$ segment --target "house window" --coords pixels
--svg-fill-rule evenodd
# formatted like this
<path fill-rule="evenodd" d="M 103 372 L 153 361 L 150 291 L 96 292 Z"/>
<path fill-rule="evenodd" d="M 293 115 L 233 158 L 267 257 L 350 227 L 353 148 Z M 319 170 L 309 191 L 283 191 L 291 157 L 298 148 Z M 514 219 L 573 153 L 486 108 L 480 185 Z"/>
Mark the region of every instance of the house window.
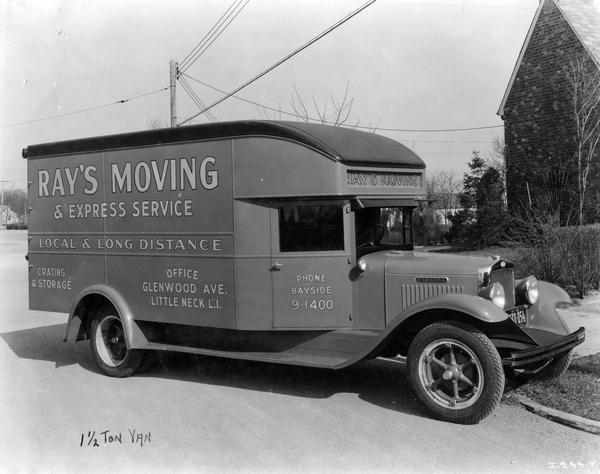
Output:
<path fill-rule="evenodd" d="M 279 207 L 279 240 L 281 252 L 316 251 L 344 250 L 343 214 L 341 205 L 319 204 L 317 205 L 294 205 Z"/>

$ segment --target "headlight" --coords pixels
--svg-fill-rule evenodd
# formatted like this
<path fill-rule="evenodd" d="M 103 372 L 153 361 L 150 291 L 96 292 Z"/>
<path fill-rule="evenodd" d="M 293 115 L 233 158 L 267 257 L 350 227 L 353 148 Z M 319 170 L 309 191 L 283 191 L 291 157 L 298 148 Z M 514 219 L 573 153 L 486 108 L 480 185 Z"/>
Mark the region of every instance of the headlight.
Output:
<path fill-rule="evenodd" d="M 357 265 L 361 272 L 363 272 L 367 269 L 367 265 L 366 261 L 362 258 L 360 258 L 357 263 Z"/>
<path fill-rule="evenodd" d="M 504 309 L 506 303 L 505 292 L 503 286 L 499 282 L 495 282 L 480 291 L 479 295 L 484 298 L 488 299 L 497 306 Z"/>
<path fill-rule="evenodd" d="M 526 278 L 517 282 L 516 290 L 518 299 L 527 301 L 530 304 L 534 304 L 537 302 L 539 295 L 539 286 L 537 278 L 530 276 Z"/>

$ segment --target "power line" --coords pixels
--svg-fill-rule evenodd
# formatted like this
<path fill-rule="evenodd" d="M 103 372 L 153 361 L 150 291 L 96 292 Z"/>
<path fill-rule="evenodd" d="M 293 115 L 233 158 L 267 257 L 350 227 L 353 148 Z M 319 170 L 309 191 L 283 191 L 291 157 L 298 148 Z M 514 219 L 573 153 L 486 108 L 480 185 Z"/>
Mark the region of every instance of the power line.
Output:
<path fill-rule="evenodd" d="M 198 109 L 202 109 L 206 106 L 192 89 L 190 85 L 186 82 L 179 80 L 183 88 L 187 93 L 198 108 Z M 206 113 L 206 117 L 211 121 L 219 121 L 210 111 Z"/>
<path fill-rule="evenodd" d="M 166 87 L 125 99 L 121 99 L 116 101 L 101 105 L 95 106 L 61 114 L 59 114 L 42 118 L 0 126 L 0 129 L 8 128 L 23 125 L 54 119 L 81 113 L 86 112 L 119 104 L 127 103 L 140 98 L 160 92 L 165 91 L 169 89 L 169 87 Z"/>
<path fill-rule="evenodd" d="M 301 118 L 298 114 L 270 106 L 262 104 L 258 102 L 248 99 L 246 99 L 237 95 L 232 95 L 232 97 L 240 101 L 248 103 L 259 107 L 279 113 L 285 115 L 297 118 Z M 221 89 L 214 86 L 208 84 L 188 74 L 184 74 L 182 75 L 206 87 L 221 93 L 226 94 L 228 93 Z M 316 118 L 308 117 L 311 120 L 320 122 L 320 120 Z"/>
<path fill-rule="evenodd" d="M 334 24 L 321 33 L 274 64 L 262 72 L 212 104 L 199 112 L 180 123 L 179 125 L 183 125 L 192 119 L 219 104 L 265 75 L 297 54 L 328 34 L 355 16 L 369 6 L 373 4 L 376 0 L 369 0 L 369 1 Z"/>
<path fill-rule="evenodd" d="M 234 0 L 228 8 L 211 28 L 200 41 L 199 43 L 194 46 L 194 47 L 188 54 L 179 64 L 184 65 L 188 60 L 201 46 L 218 26 L 226 15 L 227 15 L 234 5 L 241 0 Z"/>
<path fill-rule="evenodd" d="M 197 106 L 200 110 L 206 106 L 196 93 L 191 86 L 183 76 L 179 76 L 179 80 L 184 89 L 188 94 L 192 100 Z M 217 117 L 210 111 L 206 111 L 206 115 L 208 119 L 215 122 L 218 121 Z"/>
<path fill-rule="evenodd" d="M 194 49 L 196 50 L 191 57 L 184 59 L 180 68 L 181 71 L 184 72 L 189 69 L 216 40 L 235 19 L 241 12 L 249 2 L 251 0 L 246 0 L 244 4 L 240 5 L 243 0 L 237 0 L 233 3 L 237 3 L 233 10 L 227 16 L 214 32 L 206 35 Z M 227 23 L 223 27 L 225 20 Z M 215 29 L 216 24 L 211 30 Z M 232 4 L 228 10 L 233 6 Z M 187 62 L 187 64 L 183 64 Z"/>
<path fill-rule="evenodd" d="M 465 144 L 469 143 L 484 144 L 489 144 L 489 140 L 430 140 L 422 139 L 416 140 L 406 139 L 406 141 L 414 141 L 420 143 L 435 143 L 458 144 Z"/>
<path fill-rule="evenodd" d="M 488 126 L 472 127 L 455 128 L 441 129 L 405 129 L 393 128 L 377 127 L 377 130 L 385 131 L 408 132 L 426 133 L 429 132 L 433 133 L 450 132 L 473 131 L 498 128 L 503 128 L 505 125 L 486 125 Z M 369 127 L 364 127 L 358 126 L 354 128 L 371 128 Z"/>
<path fill-rule="evenodd" d="M 179 80 L 182 87 L 186 92 L 188 95 L 199 109 L 200 109 L 204 108 L 191 91 L 188 86 L 188 84 L 183 81 Z M 207 113 L 206 116 L 211 122 L 213 120 L 212 119 Z"/>
<path fill-rule="evenodd" d="M 420 7 L 424 6 L 445 7 L 469 7 L 481 8 L 479 7 L 488 8 L 513 9 L 530 10 L 534 10 L 536 9 L 531 7 L 525 6 L 512 5 L 492 4 L 465 4 L 465 2 L 460 2 L 452 3 L 446 2 L 442 3 L 424 2 L 419 1 L 417 2 L 398 2 L 397 0 L 396 4 L 401 5 L 413 6 Z"/>
<path fill-rule="evenodd" d="M 429 132 L 433 133 L 467 131 L 473 131 L 505 127 L 502 125 L 494 125 L 475 127 L 454 128 L 442 129 L 406 129 L 400 128 L 374 127 L 355 125 L 349 126 L 348 127 L 353 128 L 371 130 L 375 129 L 379 131 L 406 132 L 415 132 L 424 133 Z M 285 115 L 297 118 L 307 118 L 312 121 L 320 123 L 324 123 L 320 119 L 312 117 L 303 117 L 295 113 L 276 108 L 248 99 L 236 95 L 232 95 L 233 98 L 269 110 Z M 184 76 L 205 86 L 213 90 L 226 94 L 226 92 L 216 87 L 206 83 L 188 74 L 183 74 Z M 332 122 L 324 122 L 326 123 L 333 124 Z M 467 142 L 471 144 L 476 142 Z"/>

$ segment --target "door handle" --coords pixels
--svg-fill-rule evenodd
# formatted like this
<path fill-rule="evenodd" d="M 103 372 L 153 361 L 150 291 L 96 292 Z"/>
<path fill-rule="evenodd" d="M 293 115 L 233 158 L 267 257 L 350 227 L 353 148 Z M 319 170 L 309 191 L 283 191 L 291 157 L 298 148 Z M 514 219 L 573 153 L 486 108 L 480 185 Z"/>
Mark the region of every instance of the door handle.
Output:
<path fill-rule="evenodd" d="M 280 271 L 283 266 L 284 265 L 278 262 L 274 262 L 272 266 L 269 271 Z"/>

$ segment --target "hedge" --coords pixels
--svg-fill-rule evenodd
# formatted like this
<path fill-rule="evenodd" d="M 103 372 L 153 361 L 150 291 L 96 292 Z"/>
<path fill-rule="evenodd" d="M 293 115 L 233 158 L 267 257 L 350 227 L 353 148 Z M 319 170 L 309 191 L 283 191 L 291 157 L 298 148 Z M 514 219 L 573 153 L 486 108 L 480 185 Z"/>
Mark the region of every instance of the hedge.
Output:
<path fill-rule="evenodd" d="M 543 280 L 555 282 L 566 288 L 581 298 L 594 289 L 600 289 L 600 225 L 560 227 L 548 223 L 543 225 L 538 225 L 527 233 L 526 239 L 522 238 L 513 242 L 515 254 L 514 259 L 516 266 L 517 276 L 521 277 L 532 274 Z"/>

